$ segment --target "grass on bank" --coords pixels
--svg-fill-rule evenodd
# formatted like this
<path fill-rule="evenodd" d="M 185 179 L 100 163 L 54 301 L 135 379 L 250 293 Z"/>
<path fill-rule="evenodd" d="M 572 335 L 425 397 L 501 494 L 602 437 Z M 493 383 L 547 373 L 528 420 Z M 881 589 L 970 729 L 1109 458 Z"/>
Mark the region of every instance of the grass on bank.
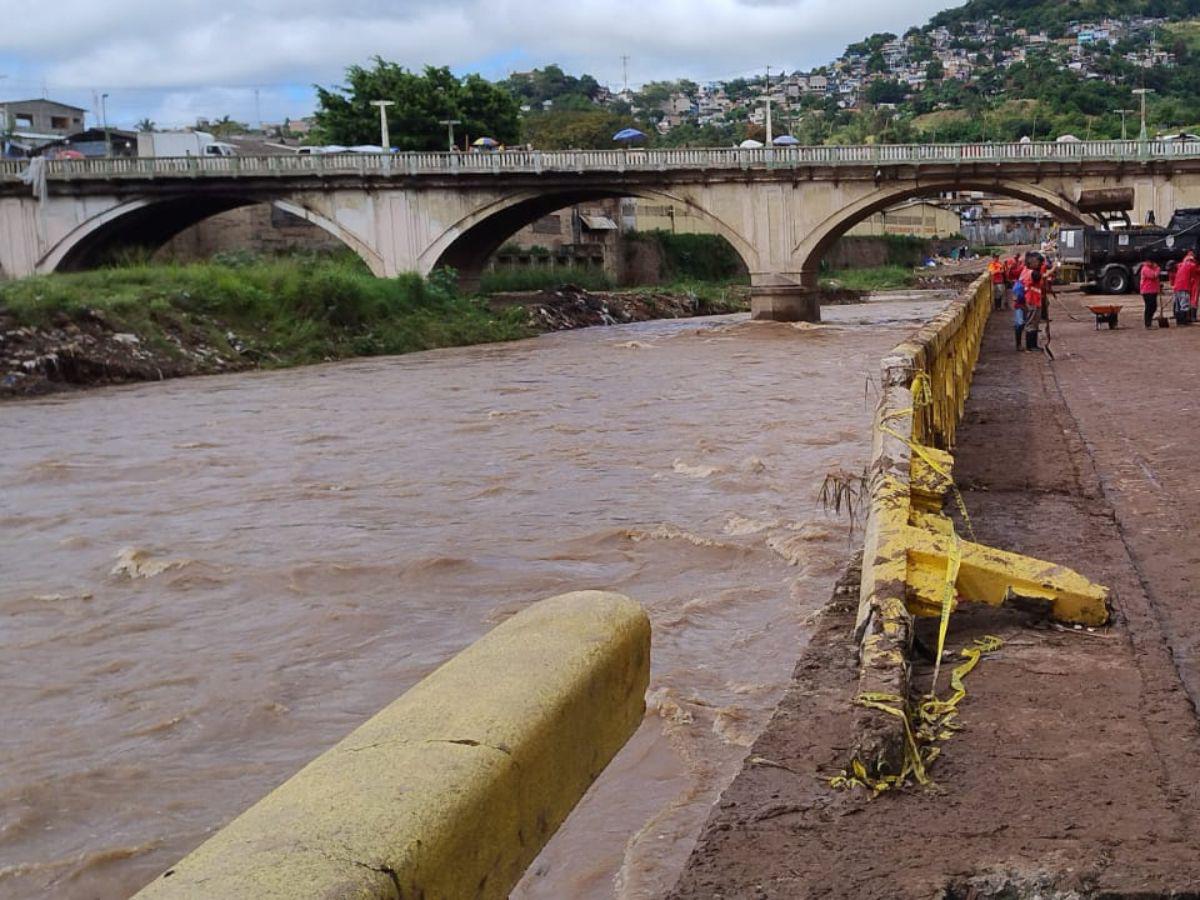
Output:
<path fill-rule="evenodd" d="M 824 289 L 843 289 L 868 292 L 899 290 L 911 287 L 915 284 L 916 278 L 913 268 L 896 265 L 887 265 L 878 267 L 833 270 L 820 279 L 820 286 Z"/>
<path fill-rule="evenodd" d="M 31 278 L 0 285 L 0 305 L 21 325 L 60 325 L 98 312 L 114 330 L 134 333 L 161 351 L 176 352 L 175 336 L 191 347 L 199 343 L 227 352 L 234 341 L 244 344 L 255 361 L 264 366 L 285 366 L 353 356 L 388 354 L 514 339 L 531 333 L 520 310 L 492 311 L 483 300 L 459 295 L 453 272 L 438 272 L 426 280 L 410 274 L 393 279 L 377 279 L 356 260 L 336 258 L 249 260 L 233 265 L 213 262 L 181 265 L 137 263 L 117 268 Z"/>

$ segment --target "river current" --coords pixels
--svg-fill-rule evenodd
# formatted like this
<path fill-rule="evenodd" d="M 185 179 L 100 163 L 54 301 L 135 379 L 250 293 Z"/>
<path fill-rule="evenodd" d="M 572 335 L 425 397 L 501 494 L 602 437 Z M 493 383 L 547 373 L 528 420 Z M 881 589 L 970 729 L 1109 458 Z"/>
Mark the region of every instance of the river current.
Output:
<path fill-rule="evenodd" d="M 672 885 L 718 792 L 732 777 L 790 677 L 811 614 L 825 602 L 853 549 L 845 519 L 825 514 L 816 496 L 829 471 L 861 471 L 867 461 L 878 358 L 946 298 L 937 295 L 827 308 L 822 326 L 751 323 L 741 316 L 589 329 L 506 344 L 92 391 L 0 406 L 0 678 L 5 696 L 0 736 L 0 896 L 118 899 L 129 895 L 250 804 L 492 626 L 539 598 L 583 588 L 618 590 L 644 603 L 653 623 L 653 670 L 646 721 L 525 876 L 514 897 L 654 897 Z"/>

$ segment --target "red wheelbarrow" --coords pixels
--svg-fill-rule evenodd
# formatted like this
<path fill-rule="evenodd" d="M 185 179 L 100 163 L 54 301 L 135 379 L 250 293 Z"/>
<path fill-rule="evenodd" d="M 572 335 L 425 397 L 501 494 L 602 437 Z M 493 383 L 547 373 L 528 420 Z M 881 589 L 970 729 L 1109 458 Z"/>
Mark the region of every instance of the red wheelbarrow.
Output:
<path fill-rule="evenodd" d="M 1089 305 L 1087 308 L 1092 312 L 1095 317 L 1096 329 L 1099 330 L 1100 326 L 1106 323 L 1110 329 L 1117 329 L 1119 314 L 1122 308 L 1120 305 Z"/>

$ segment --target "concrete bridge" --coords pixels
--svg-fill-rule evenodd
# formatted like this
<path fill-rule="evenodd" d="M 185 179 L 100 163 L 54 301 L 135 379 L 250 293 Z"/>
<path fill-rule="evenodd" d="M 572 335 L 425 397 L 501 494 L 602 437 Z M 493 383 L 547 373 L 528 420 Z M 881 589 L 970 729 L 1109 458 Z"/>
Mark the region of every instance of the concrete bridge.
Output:
<path fill-rule="evenodd" d="M 519 228 L 563 206 L 610 197 L 632 196 L 687 207 L 738 251 L 750 272 L 754 315 L 761 318 L 816 320 L 821 312 L 813 294 L 822 255 L 838 237 L 863 218 L 909 198 L 970 189 L 1019 198 L 1047 210 L 1063 222 L 1084 223 L 1097 190 L 1126 188 L 1138 217 L 1152 210 L 1162 223 L 1176 207 L 1200 205 L 1200 142 L 1099 141 L 1066 143 L 834 146 L 745 149 L 699 149 L 372 155 L 345 154 L 217 158 L 153 158 L 46 161 L 41 177 L 24 162 L 0 162 L 0 270 L 7 278 L 87 268 L 121 245 L 157 246 L 206 217 L 243 205 L 269 202 L 326 230 L 352 248 L 379 277 L 453 266 L 468 283 L 479 276 L 489 256 Z"/>

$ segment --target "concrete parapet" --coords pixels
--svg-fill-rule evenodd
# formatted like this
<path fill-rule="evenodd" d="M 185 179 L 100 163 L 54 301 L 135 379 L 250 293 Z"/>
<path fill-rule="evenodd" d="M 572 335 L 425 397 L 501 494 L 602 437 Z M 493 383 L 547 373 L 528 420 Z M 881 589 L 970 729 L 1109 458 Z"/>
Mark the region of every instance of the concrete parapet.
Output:
<path fill-rule="evenodd" d="M 191 898 L 503 898 L 590 785 L 641 722 L 650 664 L 650 624 L 640 605 L 620 594 L 586 591 L 546 599 L 522 611 L 468 647 L 228 825 L 136 895 L 144 900 Z"/>
<path fill-rule="evenodd" d="M 961 540 L 941 508 L 953 486 L 951 449 L 966 403 L 992 301 L 990 278 L 986 274 L 882 360 L 880 399 L 875 420 L 860 599 L 856 628 L 860 644 L 859 697 L 885 698 L 891 712 L 867 705 L 858 714 L 855 755 L 873 777 L 900 772 L 907 751 L 906 737 L 913 616 L 938 616 L 947 603 L 952 611 L 960 598 L 997 605 L 1018 597 L 1063 621 L 1095 626 L 1108 620 L 1107 591 L 1068 568 Z"/>

